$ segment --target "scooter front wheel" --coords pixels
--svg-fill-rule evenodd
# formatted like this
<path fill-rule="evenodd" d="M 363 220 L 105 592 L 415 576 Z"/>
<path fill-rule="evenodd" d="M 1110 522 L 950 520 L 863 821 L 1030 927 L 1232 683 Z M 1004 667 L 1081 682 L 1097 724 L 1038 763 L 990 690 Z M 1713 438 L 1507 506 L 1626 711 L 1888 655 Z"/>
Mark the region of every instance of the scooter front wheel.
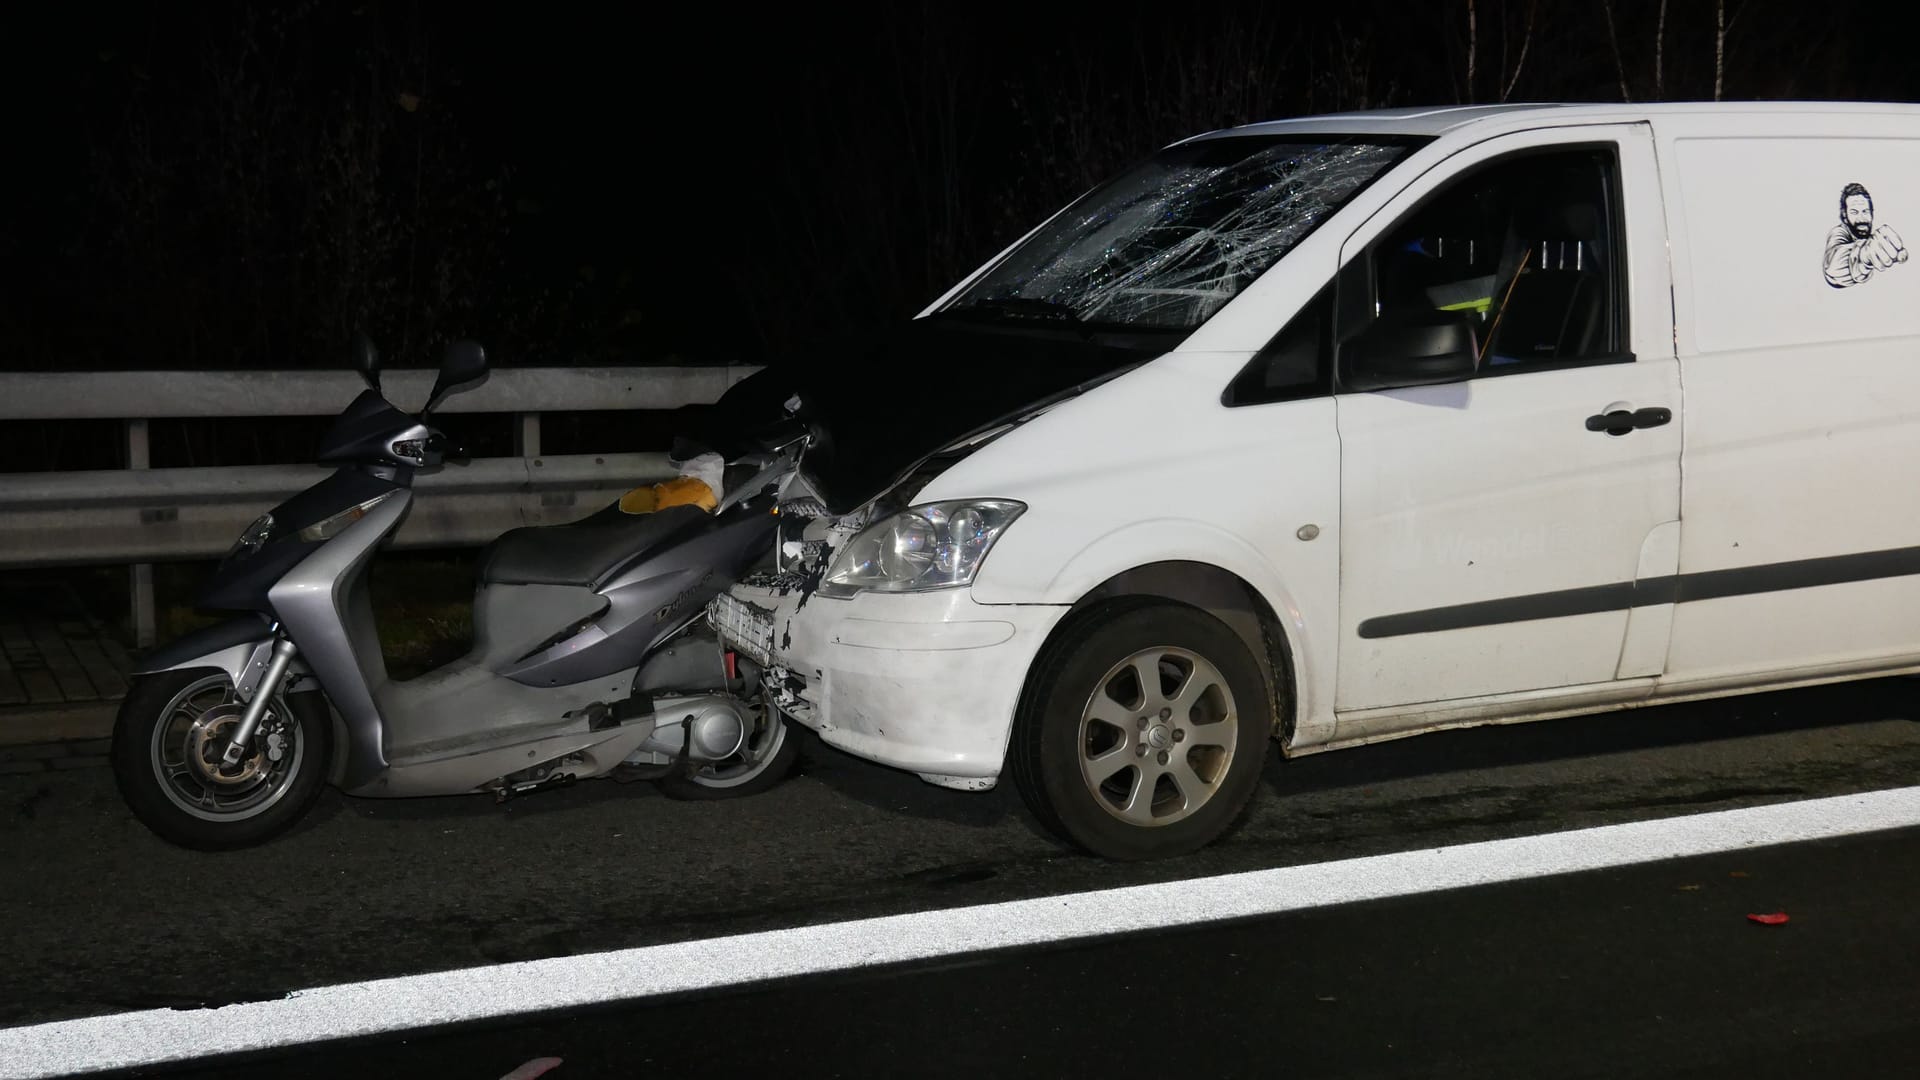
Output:
<path fill-rule="evenodd" d="M 221 761 L 228 737 L 244 712 L 227 674 L 211 668 L 156 673 L 135 678 L 118 712 L 110 753 L 116 784 L 133 814 L 154 833 L 176 845 L 199 850 L 229 850 L 264 842 L 297 822 L 312 805 L 323 783 L 331 748 L 331 727 L 325 704 L 317 692 L 275 695 L 245 757 L 231 766 Z"/>
<path fill-rule="evenodd" d="M 673 774 L 656 781 L 662 793 L 672 798 L 692 801 L 736 798 L 756 794 L 778 785 L 791 772 L 798 755 L 800 739 L 785 719 L 772 709 L 761 706 L 756 712 L 758 721 L 735 754 L 724 760 L 699 766 L 689 774 Z"/>

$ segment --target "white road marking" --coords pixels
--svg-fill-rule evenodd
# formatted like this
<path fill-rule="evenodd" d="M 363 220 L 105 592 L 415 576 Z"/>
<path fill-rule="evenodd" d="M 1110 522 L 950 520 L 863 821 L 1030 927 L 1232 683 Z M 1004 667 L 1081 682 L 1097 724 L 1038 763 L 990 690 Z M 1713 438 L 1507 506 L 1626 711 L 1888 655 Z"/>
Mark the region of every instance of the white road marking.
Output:
<path fill-rule="evenodd" d="M 193 1010 L 160 1009 L 0 1029 L 0 1071 L 10 1077 L 44 1077 L 159 1064 L 669 994 L 1015 947 L 1188 925 L 1920 825 L 1920 787 L 1908 787 L 1313 864 L 466 969 L 301 990 L 280 999 Z"/>

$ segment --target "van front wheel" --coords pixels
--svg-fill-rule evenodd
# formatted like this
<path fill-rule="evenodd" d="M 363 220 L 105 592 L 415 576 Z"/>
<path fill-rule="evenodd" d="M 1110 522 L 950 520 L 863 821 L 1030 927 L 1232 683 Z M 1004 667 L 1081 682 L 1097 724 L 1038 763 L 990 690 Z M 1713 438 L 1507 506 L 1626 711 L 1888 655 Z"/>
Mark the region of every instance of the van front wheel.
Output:
<path fill-rule="evenodd" d="M 1256 787 L 1268 749 L 1271 715 L 1258 665 L 1235 633 L 1213 616 L 1184 605 L 1156 602 L 1106 617 L 1081 619 L 1044 657 L 1016 723 L 1009 757 L 1016 785 L 1037 817 L 1055 834 L 1095 854 L 1119 860 L 1149 859 L 1189 853 L 1213 841 L 1240 816 Z"/>

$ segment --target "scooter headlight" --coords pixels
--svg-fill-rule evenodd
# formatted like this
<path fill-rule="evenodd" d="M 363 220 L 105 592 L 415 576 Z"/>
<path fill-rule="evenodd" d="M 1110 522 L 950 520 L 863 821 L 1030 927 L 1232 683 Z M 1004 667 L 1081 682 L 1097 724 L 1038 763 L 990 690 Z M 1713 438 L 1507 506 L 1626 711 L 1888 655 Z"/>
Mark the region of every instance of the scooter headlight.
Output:
<path fill-rule="evenodd" d="M 884 519 L 855 536 L 837 554 L 819 590 L 821 596 L 848 598 L 863 591 L 908 593 L 970 585 L 994 542 L 1027 507 L 1022 503 L 1009 500 L 966 500 L 920 505 Z"/>
<path fill-rule="evenodd" d="M 316 542 L 329 540 L 366 515 L 371 509 L 395 495 L 398 491 L 389 491 L 366 501 L 338 512 L 320 521 L 299 529 L 294 535 L 301 541 Z"/>

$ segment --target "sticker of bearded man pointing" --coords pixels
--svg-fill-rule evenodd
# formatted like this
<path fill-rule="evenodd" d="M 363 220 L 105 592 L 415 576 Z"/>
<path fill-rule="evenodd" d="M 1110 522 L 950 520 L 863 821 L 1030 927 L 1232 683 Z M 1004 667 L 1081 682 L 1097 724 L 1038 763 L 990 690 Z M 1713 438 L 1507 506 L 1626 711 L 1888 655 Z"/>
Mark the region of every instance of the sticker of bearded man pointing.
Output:
<path fill-rule="evenodd" d="M 1908 253 L 1898 235 L 1887 225 L 1875 226 L 1872 196 L 1861 183 L 1849 183 L 1842 189 L 1839 206 L 1840 222 L 1829 233 L 1826 241 L 1824 267 L 1827 282 L 1835 288 L 1844 288 L 1867 282 L 1877 270 L 1885 270 L 1908 260 Z"/>

